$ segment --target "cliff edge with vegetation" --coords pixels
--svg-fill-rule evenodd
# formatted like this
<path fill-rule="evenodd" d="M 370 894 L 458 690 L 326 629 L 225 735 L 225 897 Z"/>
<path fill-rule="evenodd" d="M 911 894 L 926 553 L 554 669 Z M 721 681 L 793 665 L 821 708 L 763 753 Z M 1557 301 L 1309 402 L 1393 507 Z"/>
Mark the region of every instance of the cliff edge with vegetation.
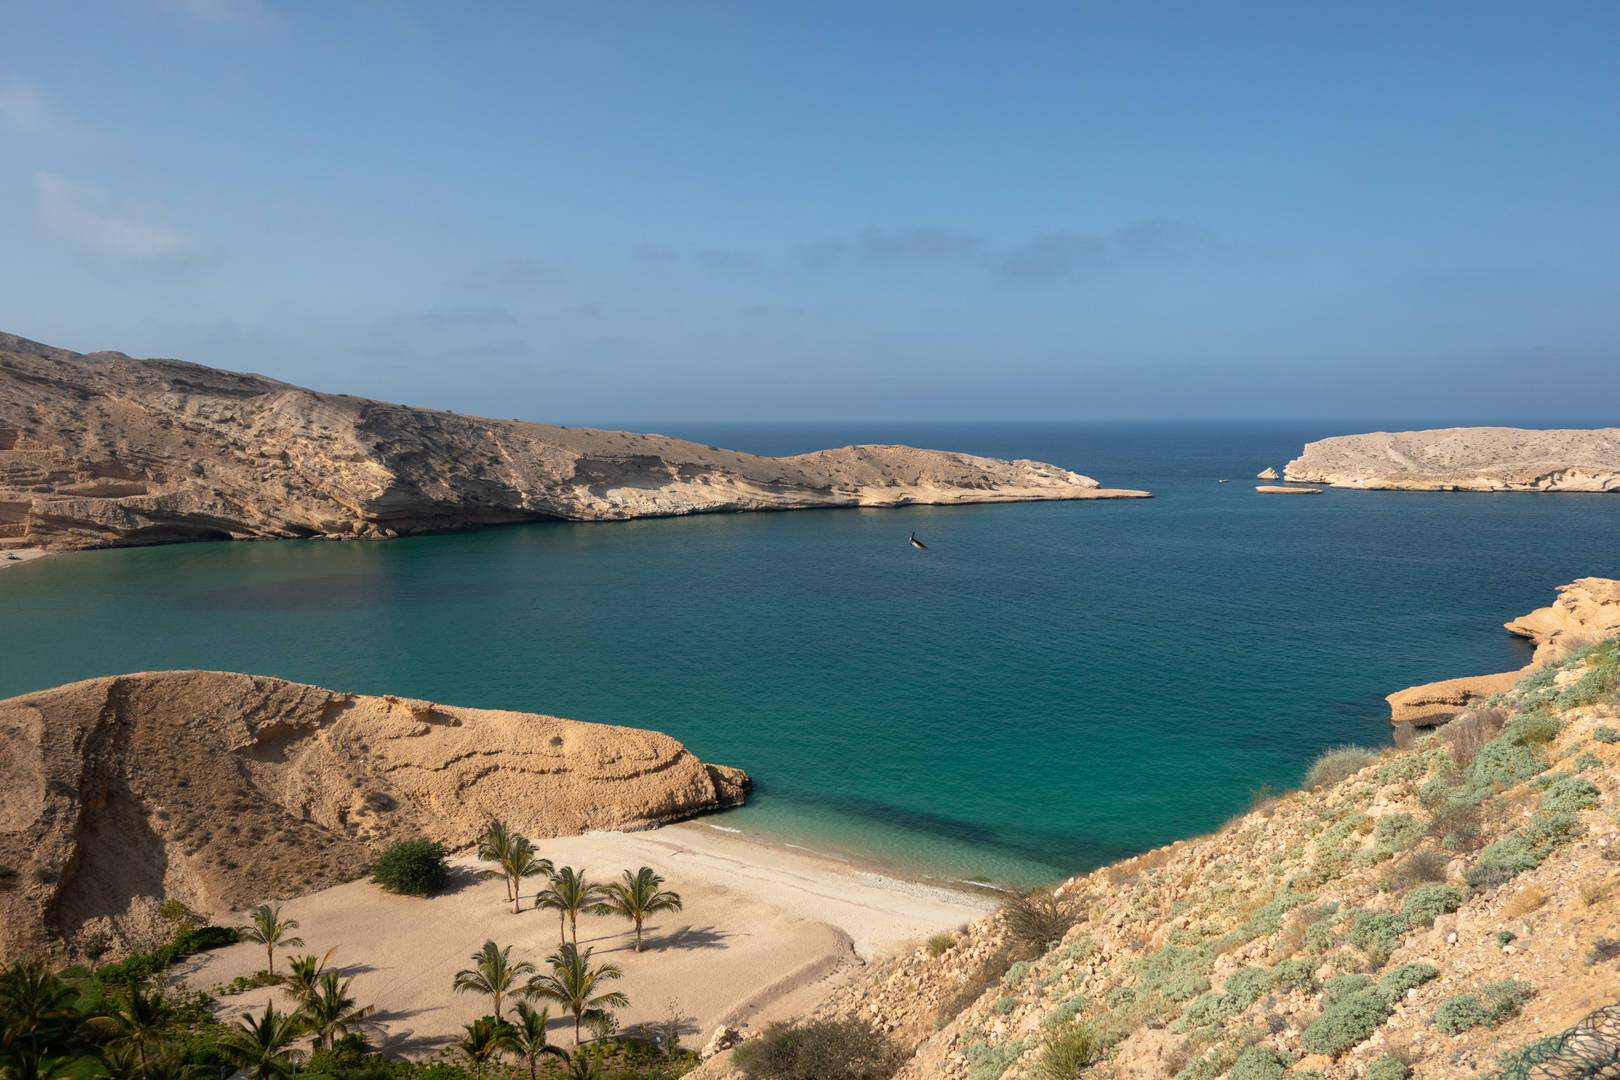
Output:
<path fill-rule="evenodd" d="M 1330 438 L 1306 444 L 1301 456 L 1289 462 L 1283 474 L 1287 480 L 1351 488 L 1406 490 L 1580 492 L 1620 492 L 1620 428 L 1546 430 L 1499 427 L 1468 427 L 1400 432 L 1379 432 Z"/>
<path fill-rule="evenodd" d="M 479 418 L 308 390 L 273 380 L 169 360 L 137 360 L 119 353 L 78 354 L 0 333 L 0 547 L 78 548 L 197 540 L 290 537 L 371 538 L 535 520 L 610 520 L 721 511 L 1146 497 L 1146 492 L 1104 489 L 1092 478 L 1033 460 L 1010 461 L 900 446 L 854 446 L 778 458 L 761 457 L 660 436 Z"/>
<path fill-rule="evenodd" d="M 216 672 L 175 671 L 100 678 L 0 701 L 0 921 L 0 961 L 49 953 L 90 934 L 120 942 L 127 931 L 140 940 L 160 902 L 167 898 L 204 912 L 300 894 L 357 877 L 376 849 L 391 840 L 425 837 L 459 847 L 470 844 L 495 816 L 518 820 L 539 837 L 643 827 L 742 802 L 750 780 L 741 770 L 702 763 L 677 741 L 660 733 L 529 714 L 449 707 L 398 697 L 366 697 L 265 677 Z"/>

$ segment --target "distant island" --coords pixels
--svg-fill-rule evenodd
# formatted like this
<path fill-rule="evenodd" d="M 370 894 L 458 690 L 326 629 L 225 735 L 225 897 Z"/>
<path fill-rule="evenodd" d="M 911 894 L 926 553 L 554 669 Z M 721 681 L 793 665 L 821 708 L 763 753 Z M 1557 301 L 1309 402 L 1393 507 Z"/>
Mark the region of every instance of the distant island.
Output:
<path fill-rule="evenodd" d="M 1504 427 L 1468 427 L 1401 432 L 1379 432 L 1330 438 L 1308 443 L 1301 456 L 1289 462 L 1283 474 L 1288 481 L 1326 484 L 1346 488 L 1406 490 L 1586 492 L 1620 492 L 1620 428 L 1542 430 Z"/>
<path fill-rule="evenodd" d="M 900 446 L 853 446 L 779 458 L 763 457 L 661 436 L 480 418 L 313 391 L 266 378 L 170 360 L 139 360 L 114 352 L 78 354 L 0 332 L 0 548 L 71 549 L 213 539 L 326 537 L 370 539 L 538 520 L 617 520 L 704 512 L 1149 497 L 1148 491 L 1104 489 L 1093 478 L 1031 460 L 1012 461 Z"/>

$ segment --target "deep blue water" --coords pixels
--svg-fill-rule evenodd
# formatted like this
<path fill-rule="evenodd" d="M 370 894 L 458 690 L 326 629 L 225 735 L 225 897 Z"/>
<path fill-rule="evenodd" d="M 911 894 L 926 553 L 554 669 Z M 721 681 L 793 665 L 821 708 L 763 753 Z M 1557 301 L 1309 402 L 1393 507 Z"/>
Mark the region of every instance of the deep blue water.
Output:
<path fill-rule="evenodd" d="M 747 767 L 759 785 L 749 806 L 711 821 L 869 857 L 902 870 L 1012 882 L 1049 879 L 1219 825 L 1262 787 L 1294 785 L 1319 751 L 1338 742 L 1387 743 L 1386 693 L 1421 681 L 1519 666 L 1530 654 L 1500 623 L 1553 600 L 1555 586 L 1584 575 L 1620 576 L 1620 497 L 1352 492 L 1288 498 L 1256 495 L 1253 474 L 1296 455 L 1304 441 L 1334 433 L 1318 425 L 891 425 L 653 425 L 666 433 L 757 452 L 786 453 L 857 441 L 889 441 L 1056 462 L 1115 486 L 1152 489 L 1154 500 L 712 516 L 605 524 L 544 524 L 382 543 L 221 543 L 84 553 L 0 573 L 0 697 L 117 671 L 191 667 L 252 671 L 366 693 L 395 693 L 464 705 L 519 709 L 666 730 L 707 760 Z M 913 529 L 931 548 L 919 553 L 905 543 Z"/>

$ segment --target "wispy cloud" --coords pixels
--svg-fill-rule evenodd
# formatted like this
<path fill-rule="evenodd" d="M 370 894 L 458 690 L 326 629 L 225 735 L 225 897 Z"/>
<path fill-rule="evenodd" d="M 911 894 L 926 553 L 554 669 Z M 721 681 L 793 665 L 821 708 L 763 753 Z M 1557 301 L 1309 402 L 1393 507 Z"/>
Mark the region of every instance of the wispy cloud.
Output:
<path fill-rule="evenodd" d="M 149 260 L 180 255 L 196 247 L 191 237 L 165 220 L 166 216 L 155 207 L 116 202 L 104 189 L 78 183 L 41 170 L 35 174 L 36 211 L 40 224 L 52 234 L 82 251 L 114 259 Z"/>
<path fill-rule="evenodd" d="M 261 25 L 270 20 L 270 12 L 261 0 L 162 0 L 165 8 L 180 15 L 217 26 L 233 28 L 245 28 Z"/>
<path fill-rule="evenodd" d="M 954 261 L 979 257 L 986 245 L 982 237 L 962 232 L 933 226 L 919 226 L 891 230 L 867 229 L 858 237 L 857 248 L 866 260 L 880 262 L 917 261 L 929 262 Z"/>
<path fill-rule="evenodd" d="M 35 85 L 14 74 L 0 90 L 0 129 L 19 134 L 62 139 L 81 139 L 87 132 L 61 114 Z"/>
<path fill-rule="evenodd" d="M 1112 270 L 1133 262 L 1183 257 L 1209 245 L 1210 239 L 1200 230 L 1182 224 L 1148 218 L 1105 233 L 1089 233 L 1059 230 L 1039 235 L 1002 251 L 996 261 L 997 270 L 1006 277 L 1017 280 L 1053 279 Z"/>

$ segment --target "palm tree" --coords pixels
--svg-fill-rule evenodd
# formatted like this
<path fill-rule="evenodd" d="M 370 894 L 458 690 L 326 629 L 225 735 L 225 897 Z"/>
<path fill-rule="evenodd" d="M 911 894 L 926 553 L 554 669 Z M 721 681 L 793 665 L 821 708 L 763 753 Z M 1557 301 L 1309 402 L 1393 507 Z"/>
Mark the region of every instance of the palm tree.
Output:
<path fill-rule="evenodd" d="M 595 912 L 601 909 L 594 899 L 602 893 L 603 886 L 588 883 L 584 876 L 584 870 L 577 872 L 571 867 L 565 866 L 551 875 L 549 888 L 538 893 L 535 900 L 535 907 L 559 910 L 559 941 L 563 942 L 563 922 L 565 915 L 573 943 L 577 947 L 577 917 L 581 911 Z"/>
<path fill-rule="evenodd" d="M 465 1035 L 452 1041 L 452 1045 L 463 1053 L 474 1066 L 476 1075 L 482 1077 L 485 1064 L 501 1050 L 509 1048 L 512 1044 L 510 1026 L 493 1017 L 485 1016 L 465 1025 Z"/>
<path fill-rule="evenodd" d="M 610 1007 L 627 1007 L 629 1003 L 625 995 L 618 992 L 596 993 L 601 983 L 623 977 L 622 969 L 608 963 L 592 970 L 590 964 L 592 949 L 588 948 L 581 953 L 575 945 L 566 943 L 547 959 L 554 969 L 551 975 L 535 975 L 529 980 L 525 989 L 526 996 L 556 1001 L 571 1013 L 574 1019 L 576 1046 L 580 1043 L 579 1025 L 587 1012 L 598 1012 Z"/>
<path fill-rule="evenodd" d="M 134 1048 L 141 1070 L 145 1072 L 150 1062 L 147 1052 L 148 1041 L 153 1040 L 169 1019 L 170 1010 L 159 988 L 144 994 L 133 981 L 129 988 L 129 999 L 106 1019 L 117 1041 Z"/>
<path fill-rule="evenodd" d="M 549 1021 L 549 1010 L 543 1008 L 537 1012 L 526 1002 L 520 1001 L 516 1007 L 519 1022 L 511 1025 L 510 1035 L 516 1054 L 526 1061 L 531 1080 L 537 1080 L 537 1060 L 543 1056 L 552 1056 L 564 1061 L 568 1058 L 567 1052 L 547 1041 L 547 1028 Z"/>
<path fill-rule="evenodd" d="M 502 1012 L 502 999 L 520 976 L 534 973 L 537 969 L 533 963 L 526 961 L 511 963 L 509 957 L 511 946 L 500 948 L 491 940 L 487 940 L 479 952 L 471 955 L 476 967 L 459 971 L 455 976 L 453 988 L 456 992 L 477 992 L 491 995 L 493 999 L 493 1017 L 500 1021 Z"/>
<path fill-rule="evenodd" d="M 100 1063 L 101 1075 L 108 1080 L 136 1080 L 143 1075 L 143 1068 L 132 1045 L 119 1043 L 109 1043 L 103 1045 L 100 1051 Z"/>
<path fill-rule="evenodd" d="M 551 860 L 540 857 L 531 842 L 521 836 L 514 840 L 501 860 L 501 867 L 509 882 L 514 913 L 519 913 L 521 882 L 524 877 L 553 874 L 554 868 Z"/>
<path fill-rule="evenodd" d="M 478 840 L 477 856 L 480 860 L 502 864 L 509 852 L 514 835 L 501 819 L 491 819 L 485 831 Z M 481 879 L 492 879 L 500 876 L 507 885 L 507 897 L 509 901 L 515 899 L 510 876 L 503 866 L 499 869 L 488 869 L 478 872 Z"/>
<path fill-rule="evenodd" d="M 563 1080 L 604 1080 L 605 1076 L 598 1061 L 584 1050 L 577 1048 L 572 1058 L 568 1059 L 567 1071 L 563 1075 Z"/>
<path fill-rule="evenodd" d="M 277 1013 L 272 1003 L 267 1003 L 263 1017 L 257 1018 L 249 1013 L 222 1037 L 219 1044 L 229 1060 L 254 1080 L 278 1080 L 289 1076 L 297 1070 L 296 1052 L 291 1046 L 304 1030 L 302 1015 Z"/>
<path fill-rule="evenodd" d="M 349 995 L 350 979 L 341 979 L 338 972 L 332 971 L 322 975 L 315 990 L 304 1003 L 302 1009 L 306 1029 L 313 1036 L 312 1045 L 314 1051 L 333 1046 L 337 1038 L 347 1034 L 374 1011 L 372 1006 L 356 1007 L 355 999 Z"/>
<path fill-rule="evenodd" d="M 249 910 L 251 924 L 237 928 L 246 939 L 265 946 L 267 951 L 267 970 L 273 974 L 273 955 L 276 947 L 303 947 L 305 943 L 302 938 L 288 935 L 290 931 L 300 927 L 297 920 L 282 920 L 280 907 L 261 904 Z"/>
<path fill-rule="evenodd" d="M 142 1080 L 198 1080 L 206 1072 L 202 1066 L 188 1062 L 184 1052 L 181 1048 L 172 1043 L 165 1043 L 160 1045 L 149 1061 L 142 1069 Z"/>
<path fill-rule="evenodd" d="M 339 946 L 334 946 L 318 959 L 312 955 L 304 955 L 289 962 L 289 972 L 281 984 L 282 991 L 300 1007 L 316 994 L 322 977 L 327 971 L 326 965 Z"/>
<path fill-rule="evenodd" d="M 683 908 L 680 895 L 670 891 L 659 891 L 665 879 L 644 865 L 633 875 L 628 869 L 623 872 L 623 880 L 603 886 L 605 902 L 596 906 L 599 911 L 617 913 L 634 921 L 636 934 L 636 953 L 643 950 L 642 934 L 644 918 L 660 911 L 678 911 Z"/>
<path fill-rule="evenodd" d="M 64 1024 L 78 1016 L 73 1006 L 78 994 L 45 969 L 43 963 L 35 961 L 26 963 L 20 962 L 0 971 L 0 1046 L 8 1050 L 18 1061 L 14 1071 L 21 1080 L 33 1080 L 54 1074 L 64 1062 L 59 1060 L 53 1065 L 44 1065 L 44 1050 Z"/>

